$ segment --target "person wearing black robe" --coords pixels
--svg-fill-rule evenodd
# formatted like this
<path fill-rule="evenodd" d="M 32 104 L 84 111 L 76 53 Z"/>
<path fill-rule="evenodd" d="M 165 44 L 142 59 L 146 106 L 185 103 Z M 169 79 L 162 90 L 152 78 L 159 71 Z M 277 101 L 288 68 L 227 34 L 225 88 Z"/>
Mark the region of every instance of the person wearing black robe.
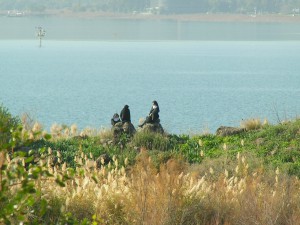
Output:
<path fill-rule="evenodd" d="M 131 121 L 131 119 L 129 107 L 128 105 L 125 105 L 120 114 L 121 120 L 123 123 L 128 122 L 130 123 Z"/>
<path fill-rule="evenodd" d="M 152 106 L 148 116 L 147 116 L 145 121 L 140 125 L 139 126 L 139 127 L 143 127 L 146 123 L 150 123 L 152 124 L 158 121 L 159 119 L 159 113 L 160 111 L 157 101 L 153 101 L 152 104 Z"/>

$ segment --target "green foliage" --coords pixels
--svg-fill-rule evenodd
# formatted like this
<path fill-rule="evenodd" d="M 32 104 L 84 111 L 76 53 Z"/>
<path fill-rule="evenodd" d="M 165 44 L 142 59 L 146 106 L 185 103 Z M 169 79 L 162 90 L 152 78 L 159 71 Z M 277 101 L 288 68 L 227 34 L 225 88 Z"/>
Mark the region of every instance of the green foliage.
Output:
<path fill-rule="evenodd" d="M 28 214 L 28 209 L 32 207 L 36 200 L 40 198 L 41 194 L 40 190 L 36 187 L 35 182 L 40 181 L 41 177 L 45 177 L 50 176 L 47 170 L 41 166 L 35 165 L 29 165 L 29 168 L 24 167 L 24 163 L 31 163 L 33 159 L 32 155 L 28 155 L 22 152 L 17 152 L 13 154 L 10 158 L 9 162 L 5 163 L 5 159 L 9 157 L 7 151 L 3 150 L 0 153 L 0 168 L 0 203 L 1 207 L 0 214 L 0 223 L 3 222 L 6 224 L 14 224 L 14 221 L 26 221 L 26 217 L 24 215 Z M 40 200 L 41 204 L 36 212 L 37 215 L 43 215 L 46 211 L 46 204 L 44 200 Z M 32 224 L 38 224 L 37 222 Z"/>
<path fill-rule="evenodd" d="M 61 217 L 64 217 L 64 215 L 61 211 L 61 209 L 63 206 L 63 200 L 58 198 L 55 196 L 51 196 L 47 202 L 47 208 L 46 212 L 42 215 L 39 216 L 39 221 L 37 221 L 41 224 L 46 221 L 50 224 L 58 224 L 59 221 Z M 32 207 L 32 211 L 35 212 L 39 210 L 41 204 L 41 200 L 39 198 L 34 204 Z"/>
<path fill-rule="evenodd" d="M 176 140 L 175 145 L 171 150 L 184 157 L 184 159 L 191 163 L 200 163 L 205 159 L 215 159 L 221 157 L 225 157 L 229 160 L 235 157 L 238 152 L 246 153 L 248 152 L 255 155 L 260 158 L 262 158 L 266 166 L 274 168 L 278 167 L 285 171 L 291 175 L 299 175 L 300 173 L 300 124 L 300 120 L 299 119 L 282 124 L 265 126 L 259 130 L 245 132 L 245 133 L 224 137 L 213 135 L 201 135 L 192 137 L 184 136 L 170 137 Z"/>
<path fill-rule="evenodd" d="M 30 147 L 34 149 L 45 148 L 50 148 L 55 152 L 59 151 L 61 154 L 61 158 L 62 162 L 66 162 L 67 163 L 69 167 L 73 167 L 73 169 L 76 165 L 76 164 L 74 160 L 75 156 L 77 156 L 82 152 L 87 155 L 89 156 L 91 152 L 94 158 L 98 157 L 102 154 L 107 152 L 107 151 L 99 142 L 98 138 L 92 137 L 88 137 L 90 138 L 79 138 L 61 139 L 56 141 L 48 140 L 43 139 L 32 143 Z"/>
<path fill-rule="evenodd" d="M 38 159 L 42 160 L 46 150 L 42 148 L 37 152 L 33 151 L 25 152 L 15 152 L 9 156 L 7 151 L 1 150 L 0 153 L 0 224 L 17 224 L 21 223 L 30 224 L 90 224 L 90 221 L 86 219 L 78 220 L 72 215 L 68 213 L 62 213 L 61 209 L 62 205 L 61 199 L 51 198 L 49 203 L 42 197 L 42 193 L 40 189 L 41 183 L 43 179 L 47 179 L 54 176 L 49 173 L 48 169 L 41 164 L 35 164 L 34 159 L 39 154 Z M 69 175 L 59 173 L 55 179 L 57 185 L 64 187 L 66 181 L 70 179 L 73 173 L 70 168 L 68 170 Z"/>
<path fill-rule="evenodd" d="M 143 148 L 151 152 L 154 161 L 156 165 L 172 157 L 180 157 L 190 163 L 200 163 L 204 160 L 225 157 L 229 160 L 235 157 L 238 152 L 244 153 L 250 152 L 258 157 L 262 158 L 266 165 L 273 167 L 271 168 L 281 167 L 290 174 L 296 175 L 300 173 L 300 119 L 295 121 L 274 125 L 265 126 L 258 130 L 248 131 L 240 134 L 223 137 L 214 135 L 198 135 L 191 137 L 187 135 L 163 135 L 155 133 L 151 133 L 137 132 L 131 139 L 125 136 L 121 138 L 119 144 L 101 144 L 99 137 L 88 137 L 84 139 L 78 139 L 74 138 L 55 141 L 41 141 L 35 143 L 35 148 L 50 147 L 55 151 L 60 151 L 62 155 L 62 160 L 68 163 L 69 166 L 75 167 L 74 157 L 80 152 L 87 154 L 92 153 L 95 159 L 102 154 L 107 154 L 111 157 L 116 156 L 121 166 L 126 157 L 129 161 L 129 164 L 134 164 L 137 153 L 136 149 Z"/>
<path fill-rule="evenodd" d="M 12 146 L 9 146 L 9 142 L 13 140 L 10 139 L 13 137 L 12 133 L 17 129 L 20 124 L 21 123 L 19 118 L 17 117 L 12 116 L 8 109 L 6 108 L 2 105 L 0 105 L 0 149 L 6 149 Z"/>
<path fill-rule="evenodd" d="M 18 117 L 13 117 L 6 108 L 1 105 L 0 110 L 0 132 L 1 136 L 0 161 L 0 224 L 18 224 L 21 222 L 31 224 L 41 224 L 44 222 L 40 219 L 45 216 L 47 211 L 49 210 L 47 201 L 43 199 L 39 184 L 45 179 L 53 176 L 48 172 L 48 168 L 43 167 L 41 164 L 35 164 L 34 159 L 38 153 L 41 160 L 41 155 L 45 153 L 45 149 L 42 148 L 37 151 L 30 151 L 26 152 L 20 151 L 13 152 L 12 149 L 18 144 L 31 142 L 26 140 L 22 143 L 20 121 Z M 59 181 L 63 184 L 69 177 L 65 175 L 62 175 Z"/>
<path fill-rule="evenodd" d="M 178 145 L 177 151 L 184 156 L 187 161 L 191 163 L 201 163 L 203 159 L 207 157 L 210 158 L 215 158 L 219 157 L 223 154 L 226 154 L 226 151 L 223 150 L 223 144 L 231 144 L 235 142 L 235 137 L 220 137 L 213 135 L 204 135 L 200 136 L 195 136 L 186 140 L 187 141 L 183 143 Z"/>
<path fill-rule="evenodd" d="M 132 145 L 135 146 L 139 147 L 143 147 L 148 150 L 156 150 L 165 151 L 170 149 L 170 145 L 169 138 L 166 136 L 158 133 L 150 132 L 139 132 L 135 134 L 132 140 Z"/>
<path fill-rule="evenodd" d="M 130 141 L 129 137 L 123 136 L 121 141 L 117 144 L 101 144 L 99 137 L 74 138 L 66 139 L 61 139 L 56 141 L 43 139 L 35 142 L 29 146 L 34 149 L 47 148 L 51 148 L 55 153 L 59 151 L 61 156 L 62 163 L 66 161 L 68 167 L 76 168 L 75 156 L 80 156 L 82 152 L 90 159 L 96 159 L 103 154 L 109 155 L 111 157 L 116 156 L 120 164 L 120 166 L 124 165 L 125 158 L 127 158 L 129 164 L 134 163 L 137 152 L 133 148 L 129 147 L 125 147 Z M 93 158 L 90 157 L 92 154 Z"/>

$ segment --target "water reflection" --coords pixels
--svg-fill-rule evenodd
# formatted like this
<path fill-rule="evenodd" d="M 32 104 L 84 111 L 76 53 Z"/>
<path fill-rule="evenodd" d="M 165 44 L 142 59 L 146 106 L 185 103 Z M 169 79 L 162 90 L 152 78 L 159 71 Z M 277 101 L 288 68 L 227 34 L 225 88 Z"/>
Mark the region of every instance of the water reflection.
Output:
<path fill-rule="evenodd" d="M 44 26 L 48 33 L 46 39 L 67 40 L 300 40 L 300 23 L 285 23 L 241 22 L 210 22 L 169 20 L 117 19 L 109 19 L 97 18 L 87 19 L 69 18 L 47 17 L 22 17 L 18 18 L 0 17 L 0 24 L 1 30 L 0 35 L 0 39 L 34 39 L 34 28 L 38 26 Z"/>

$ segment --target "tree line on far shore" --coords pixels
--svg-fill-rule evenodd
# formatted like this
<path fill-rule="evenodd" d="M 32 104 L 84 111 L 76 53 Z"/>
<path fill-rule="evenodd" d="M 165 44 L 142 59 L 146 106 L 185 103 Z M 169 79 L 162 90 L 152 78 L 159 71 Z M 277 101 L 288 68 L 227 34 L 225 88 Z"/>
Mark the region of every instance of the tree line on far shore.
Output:
<path fill-rule="evenodd" d="M 130 13 L 150 13 L 157 14 L 206 13 L 286 13 L 299 14 L 300 0 L 219 0 L 83 0 L 9 0 L 11 1 L 4 0 L 0 0 L 0 10 L 26 10 L 34 12 L 42 12 L 48 10 L 67 10 L 85 12 L 107 12 Z"/>

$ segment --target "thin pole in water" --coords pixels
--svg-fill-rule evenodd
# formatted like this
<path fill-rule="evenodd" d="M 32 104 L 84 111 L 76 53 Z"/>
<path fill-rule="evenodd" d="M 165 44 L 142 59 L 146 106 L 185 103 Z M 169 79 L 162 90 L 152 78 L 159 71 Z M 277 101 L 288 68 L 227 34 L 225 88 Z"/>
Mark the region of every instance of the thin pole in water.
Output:
<path fill-rule="evenodd" d="M 46 32 L 43 28 L 39 26 L 40 27 L 36 27 L 36 34 L 39 39 L 39 46 L 41 49 L 42 43 L 42 38 L 45 37 L 46 33 Z"/>

